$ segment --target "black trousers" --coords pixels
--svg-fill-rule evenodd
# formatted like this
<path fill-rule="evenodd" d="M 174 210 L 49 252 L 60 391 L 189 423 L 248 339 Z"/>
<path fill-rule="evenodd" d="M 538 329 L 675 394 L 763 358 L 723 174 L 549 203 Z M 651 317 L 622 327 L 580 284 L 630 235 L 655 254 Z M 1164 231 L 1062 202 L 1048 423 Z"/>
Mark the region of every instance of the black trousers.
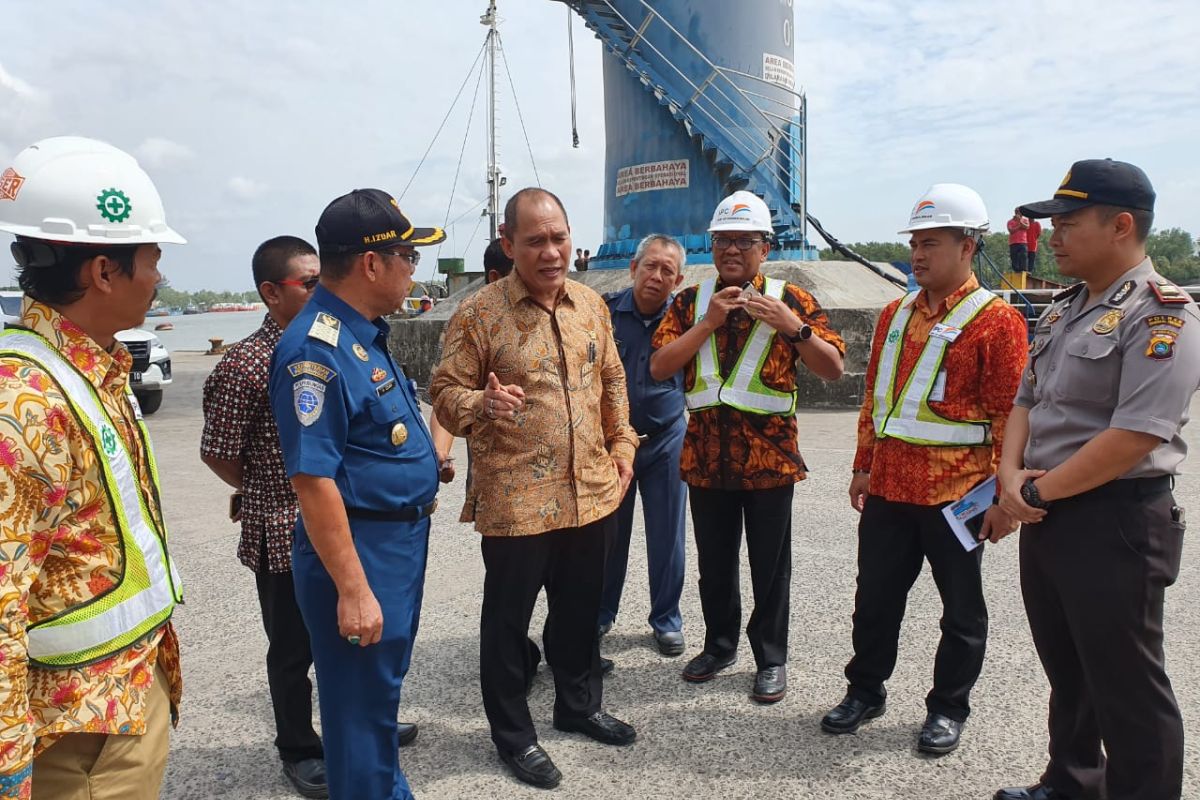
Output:
<path fill-rule="evenodd" d="M 704 651 L 722 659 L 736 652 L 740 636 L 741 606 L 739 567 L 743 520 L 755 604 L 746 629 L 758 670 L 787 662 L 790 601 L 792 503 L 794 483 L 783 487 L 761 490 L 721 490 L 690 487 L 689 496 L 698 558 L 699 590 L 706 629 Z"/>
<path fill-rule="evenodd" d="M 881 704 L 886 696 L 885 683 L 892 675 L 897 660 L 898 642 L 909 592 L 927 558 L 942 601 L 941 637 L 935 658 L 933 687 L 926 698 L 927 711 L 965 722 L 970 712 L 969 695 L 980 674 L 985 656 L 988 620 L 981 580 L 982 546 L 968 553 L 961 545 L 942 516 L 941 507 L 892 502 L 874 495 L 867 497 L 859 524 L 858 573 L 852 636 L 854 655 L 845 669 L 850 694 L 869 704 Z"/>
<path fill-rule="evenodd" d="M 296 601 L 293 578 L 291 571 L 283 573 L 255 572 L 258 595 L 264 627 L 269 643 L 266 661 L 268 682 L 276 726 L 275 745 L 283 762 L 295 762 L 310 758 L 323 758 L 322 741 L 313 728 L 312 684 L 308 673 L 313 663 L 308 632 Z M 263 552 L 261 563 L 266 564 L 266 556 Z"/>
<path fill-rule="evenodd" d="M 482 536 L 481 549 L 486 570 L 480 632 L 480 676 L 484 706 L 496 748 L 508 752 L 520 752 L 538 741 L 526 698 L 526 682 L 533 665 L 527 634 L 538 592 L 545 586 L 548 603 L 548 613 L 542 642 L 554 677 L 556 695 L 553 713 L 560 718 L 582 718 L 601 710 L 602 683 L 596 621 L 600 609 L 604 564 L 616 527 L 615 513 L 589 525 L 526 536 Z"/>
<path fill-rule="evenodd" d="M 1069 796 L 1098 797 L 1106 786 L 1108 800 L 1179 800 L 1181 793 L 1184 749 L 1182 720 L 1164 664 L 1163 613 L 1165 590 L 1178 577 L 1185 525 L 1173 515 L 1174 497 L 1164 486 L 1144 497 L 1144 482 L 1119 480 L 1072 498 L 1056 501 L 1041 524 L 1023 526 L 1020 543 L 1021 585 L 1033 639 L 1051 687 L 1049 711 L 1050 761 L 1041 780 Z"/>

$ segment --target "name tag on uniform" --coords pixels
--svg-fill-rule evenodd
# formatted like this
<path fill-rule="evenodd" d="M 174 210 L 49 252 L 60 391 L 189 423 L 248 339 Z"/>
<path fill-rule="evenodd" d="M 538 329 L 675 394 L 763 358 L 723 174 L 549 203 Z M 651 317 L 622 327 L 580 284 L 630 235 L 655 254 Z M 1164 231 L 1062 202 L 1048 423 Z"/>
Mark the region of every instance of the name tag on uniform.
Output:
<path fill-rule="evenodd" d="M 935 337 L 953 343 L 962 332 L 963 329 L 945 325 L 941 323 L 937 323 L 933 327 L 930 333 L 930 337 Z"/>
<path fill-rule="evenodd" d="M 929 401 L 944 401 L 945 397 L 946 378 L 946 374 L 945 370 L 941 370 L 937 373 L 933 387 L 930 392 L 929 397 Z"/>

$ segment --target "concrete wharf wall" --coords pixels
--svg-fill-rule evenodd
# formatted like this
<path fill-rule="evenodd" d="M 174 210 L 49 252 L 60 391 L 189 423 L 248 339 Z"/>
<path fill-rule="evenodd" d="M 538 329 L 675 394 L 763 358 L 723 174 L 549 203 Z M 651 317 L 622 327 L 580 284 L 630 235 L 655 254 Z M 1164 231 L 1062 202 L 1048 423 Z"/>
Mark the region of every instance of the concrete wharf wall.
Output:
<path fill-rule="evenodd" d="M 773 261 L 765 263 L 762 270 L 767 276 L 784 279 L 809 291 L 827 312 L 831 324 L 843 337 L 847 345 L 845 373 L 840 380 L 829 384 L 804 371 L 799 382 L 799 408 L 855 408 L 861 403 L 871 338 L 875 323 L 883 307 L 904 292 L 900 287 L 872 273 L 859 263 L 842 261 L 819 261 L 807 262 Z M 395 359 L 426 394 L 431 374 L 440 356 L 442 333 L 461 300 L 482 286 L 481 279 L 440 302 L 430 311 L 417 317 L 392 319 L 389 346 Z M 581 273 L 571 272 L 568 277 L 602 293 L 623 289 L 631 284 L 629 270 L 595 270 Z M 685 268 L 685 287 L 717 275 L 713 265 L 690 265 Z M 904 277 L 888 264 L 882 263 L 876 266 L 899 277 Z"/>

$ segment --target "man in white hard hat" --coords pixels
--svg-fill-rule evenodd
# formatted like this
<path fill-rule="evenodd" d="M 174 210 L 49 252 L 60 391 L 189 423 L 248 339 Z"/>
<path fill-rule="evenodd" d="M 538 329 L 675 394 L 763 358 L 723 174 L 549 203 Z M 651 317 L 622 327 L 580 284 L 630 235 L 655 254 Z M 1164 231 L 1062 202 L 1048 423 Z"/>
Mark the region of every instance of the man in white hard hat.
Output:
<path fill-rule="evenodd" d="M 651 376 L 660 382 L 683 370 L 686 407 L 691 411 L 681 454 L 681 477 L 688 485 L 699 567 L 701 600 L 706 630 L 704 648 L 682 671 L 688 682 L 706 682 L 736 662 L 742 611 L 738 578 L 741 533 L 744 521 L 755 605 L 746 630 L 758 669 L 751 696 L 760 703 L 775 703 L 785 696 L 790 591 L 792 502 L 795 483 L 805 478 L 806 468 L 797 446 L 797 376 L 804 367 L 827 381 L 842 375 L 844 344 L 815 299 L 802 288 L 762 275 L 759 269 L 770 253 L 773 228 L 768 207 L 754 194 L 739 190 L 721 201 L 710 224 L 714 262 L 720 276 L 681 291 L 668 309 L 652 341 Z"/>
<path fill-rule="evenodd" d="M 170 558 L 150 442 L 128 382 L 133 358 L 114 334 L 142 323 L 159 284 L 160 243 L 185 243 L 167 224 L 156 186 L 130 155 L 101 142 L 71 136 L 40 141 L 19 153 L 0 178 L 0 230 L 17 235 L 11 247 L 24 297 L 19 324 L 0 333 L 0 415 L 6 420 L 0 438 L 0 549 L 5 555 L 0 576 L 0 700 L 0 797 L 32 797 L 36 800 L 71 798 L 156 800 L 167 757 L 169 723 L 176 718 L 181 689 L 178 641 L 169 618 L 182 597 L 179 577 Z"/>
<path fill-rule="evenodd" d="M 916 743 L 920 751 L 937 755 L 955 750 L 970 709 L 968 696 L 982 669 L 987 633 L 987 613 L 981 585 L 982 545 L 968 550 L 954 535 L 941 510 L 996 473 L 1005 427 L 1025 361 L 1026 323 L 1020 313 L 978 283 L 971 266 L 989 222 L 982 199 L 970 188 L 957 184 L 936 184 L 917 200 L 904 233 L 910 234 L 913 273 L 920 288 L 886 306 L 877 323 L 869 361 L 849 495 L 852 507 L 859 513 L 858 585 L 853 622 L 854 655 L 844 671 L 849 684 L 845 699 L 821 720 L 822 729 L 833 734 L 853 733 L 864 721 L 885 713 L 886 683 L 894 668 L 907 595 L 927 559 L 943 602 L 942 635 L 935 660 L 933 687 L 926 698 L 927 716 Z M 993 489 L 981 503 L 977 542 L 1009 533 L 1016 522 L 992 503 Z"/>

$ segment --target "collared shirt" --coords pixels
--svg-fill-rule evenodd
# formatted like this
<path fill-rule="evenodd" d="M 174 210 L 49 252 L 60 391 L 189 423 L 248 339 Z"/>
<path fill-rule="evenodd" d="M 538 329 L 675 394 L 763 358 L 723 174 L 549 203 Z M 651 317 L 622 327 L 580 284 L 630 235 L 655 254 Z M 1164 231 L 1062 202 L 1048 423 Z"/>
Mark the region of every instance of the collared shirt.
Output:
<path fill-rule="evenodd" d="M 1037 252 L 1039 240 L 1042 230 L 1041 224 L 1035 219 L 1031 219 L 1029 223 L 1029 227 L 1026 232 L 1028 251 L 1032 253 Z"/>
<path fill-rule="evenodd" d="M 447 326 L 443 357 L 432 378 L 430 389 L 438 419 L 451 434 L 469 439 L 472 479 L 460 521 L 472 522 L 483 535 L 529 535 L 590 524 L 615 511 L 622 499 L 614 457 L 633 463 L 638 440 L 630 424 L 624 371 L 613 339 L 610 312 L 601 297 L 588 287 L 568 279 L 552 312 L 534 301 L 516 271 L 465 299 Z M 475 408 L 493 371 L 503 385 L 516 384 L 524 388 L 525 404 L 514 419 L 492 419 Z"/>
<path fill-rule="evenodd" d="M 258 330 L 228 350 L 205 381 L 203 392 L 204 427 L 201 440 L 201 455 L 240 463 L 243 467 L 241 529 L 238 556 L 243 564 L 257 572 L 281 573 L 290 571 L 292 534 L 299 511 L 297 498 L 284 469 L 278 430 L 269 400 L 270 359 L 283 331 L 268 313 Z M 266 563 L 261 562 L 264 549 L 267 555 Z"/>
<path fill-rule="evenodd" d="M 59 386 L 45 371 L 22 358 L 0 358 L 0 520 L 0 798 L 27 797 L 32 758 L 64 734 L 78 732 L 143 735 L 145 703 L 158 664 L 168 678 L 173 715 L 180 700 L 182 687 L 178 643 L 170 622 L 115 656 L 85 667 L 58 669 L 34 667 L 28 663 L 26 627 L 94 599 L 120 581 L 124 567 L 122 544 L 91 437 L 77 421 Z M 132 357 L 119 341 L 108 353 L 65 316 L 26 297 L 19 324 L 43 336 L 76 367 L 95 390 L 131 454 L 143 500 L 161 531 L 162 513 L 143 452 L 142 439 L 126 389 Z"/>
<path fill-rule="evenodd" d="M 303 474 L 334 479 L 346 507 L 384 512 L 431 503 L 438 489 L 438 468 L 432 440 L 419 409 L 413 384 L 394 363 L 387 349 L 388 325 L 381 319 L 369 320 L 321 284 L 284 332 L 273 354 L 269 394 L 278 428 L 287 476 Z"/>
<path fill-rule="evenodd" d="M 690 486 L 730 490 L 747 490 L 775 488 L 804 480 L 806 467 L 798 449 L 796 416 L 768 415 L 743 412 L 725 405 L 691 412 L 681 454 L 681 476 Z M 715 332 L 721 378 L 728 378 L 756 322 L 743 309 L 735 309 Z M 785 338 L 775 335 L 761 372 L 762 382 L 770 388 L 786 392 L 794 391 L 799 364 L 795 349 Z M 826 340 L 844 354 L 844 341 L 830 326 L 827 316 L 811 293 L 788 283 L 782 299 L 798 317 L 812 327 L 814 335 Z M 696 285 L 679 292 L 652 339 L 656 350 L 680 337 L 695 324 Z M 695 357 L 683 368 L 685 391 L 695 384 Z M 761 273 L 754 278 L 753 285 L 761 294 L 766 282 Z M 719 278 L 714 292 L 726 287 Z"/>
<path fill-rule="evenodd" d="M 1009 219 L 1007 223 L 1007 228 L 1009 232 L 1009 245 L 1020 244 L 1027 244 L 1028 230 L 1028 226 L 1021 223 L 1029 223 L 1024 217 L 1019 220 L 1013 219 Z"/>
<path fill-rule="evenodd" d="M 654 333 L 670 305 L 670 298 L 652 315 L 644 316 L 638 308 L 633 295 L 633 287 L 604 295 L 612 316 L 614 338 L 625 371 L 631 423 L 638 434 L 651 434 L 668 427 L 684 414 L 685 406 L 682 374 L 678 373 L 663 381 L 656 381 L 649 373 L 649 360 L 653 350 L 651 344 Z"/>
<path fill-rule="evenodd" d="M 1179 432 L 1188 419 L 1189 402 L 1200 384 L 1200 312 L 1189 296 L 1156 273 L 1148 257 L 1093 298 L 1082 285 L 1059 295 L 1037 323 L 1030 349 L 1030 362 L 1015 402 L 1029 409 L 1029 437 L 1024 456 L 1026 468 L 1051 470 L 1061 464 L 1095 436 L 1109 427 L 1152 434 L 1163 441 L 1121 478 L 1175 475 L 1188 450 Z"/>
<path fill-rule="evenodd" d="M 869 492 L 890 501 L 924 505 L 936 505 L 958 499 L 979 482 L 993 474 L 998 466 L 1006 426 L 1025 363 L 1027 325 L 1021 313 L 999 298 L 986 305 L 946 350 L 937 381 L 944 386 L 940 397 L 930 395 L 929 409 L 947 420 L 990 420 L 993 444 L 978 446 L 928 446 L 912 444 L 893 437 L 877 438 L 873 418 L 875 389 L 881 351 L 891 323 L 904 298 L 900 298 L 884 308 L 876 326 L 867 368 L 865 394 L 858 421 L 858 444 L 852 469 L 871 471 Z M 927 291 L 921 290 L 914 303 L 913 312 L 906 327 L 895 377 L 893 399 L 898 398 L 925 348 L 932 329 L 960 301 L 980 286 L 974 275 L 935 308 L 930 307 Z"/>

